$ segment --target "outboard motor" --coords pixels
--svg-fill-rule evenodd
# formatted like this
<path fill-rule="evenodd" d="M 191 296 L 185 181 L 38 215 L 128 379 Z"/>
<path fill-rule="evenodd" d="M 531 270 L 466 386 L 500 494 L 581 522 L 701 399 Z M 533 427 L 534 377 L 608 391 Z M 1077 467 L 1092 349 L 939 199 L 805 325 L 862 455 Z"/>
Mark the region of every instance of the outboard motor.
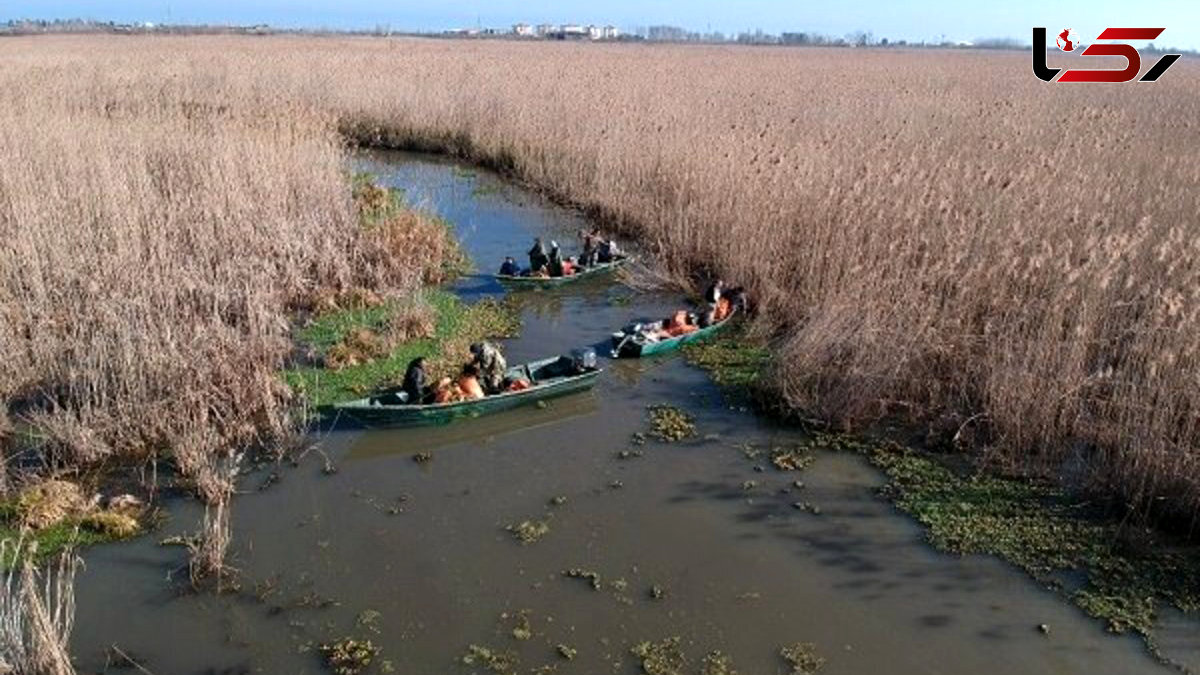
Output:
<path fill-rule="evenodd" d="M 572 364 L 576 372 L 583 372 L 597 369 L 597 356 L 595 350 L 591 348 L 579 348 L 571 351 L 571 358 Z"/>

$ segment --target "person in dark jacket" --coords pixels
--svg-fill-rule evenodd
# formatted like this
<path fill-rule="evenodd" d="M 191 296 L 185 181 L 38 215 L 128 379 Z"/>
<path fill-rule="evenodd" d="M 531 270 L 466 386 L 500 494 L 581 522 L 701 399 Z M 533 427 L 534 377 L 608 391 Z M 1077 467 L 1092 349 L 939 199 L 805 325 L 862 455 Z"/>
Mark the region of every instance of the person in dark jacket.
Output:
<path fill-rule="evenodd" d="M 549 261 L 544 247 L 540 238 L 535 238 L 533 247 L 528 252 L 530 263 L 530 275 L 536 275 L 548 265 Z"/>
<path fill-rule="evenodd" d="M 579 234 L 582 240 L 583 249 L 578 262 L 583 266 L 594 266 L 598 261 L 600 246 L 600 237 L 597 230 L 594 229 L 589 231 L 585 230 L 581 230 Z"/>
<path fill-rule="evenodd" d="M 504 276 L 520 276 L 520 269 L 513 258 L 511 256 L 505 258 L 504 262 L 500 268 L 499 275 Z"/>
<path fill-rule="evenodd" d="M 551 277 L 559 277 L 564 276 L 564 272 L 563 261 L 559 247 L 556 241 L 552 240 L 548 258 L 548 272 Z"/>
<path fill-rule="evenodd" d="M 701 321 L 701 325 L 706 327 L 715 322 L 718 309 L 724 288 L 724 282 L 720 279 L 716 279 L 706 290 L 704 294 L 704 301 L 707 307 Z"/>
<path fill-rule="evenodd" d="M 424 357 L 417 357 L 410 362 L 405 373 L 402 389 L 407 395 L 409 404 L 424 404 L 432 401 L 432 393 L 427 384 Z"/>

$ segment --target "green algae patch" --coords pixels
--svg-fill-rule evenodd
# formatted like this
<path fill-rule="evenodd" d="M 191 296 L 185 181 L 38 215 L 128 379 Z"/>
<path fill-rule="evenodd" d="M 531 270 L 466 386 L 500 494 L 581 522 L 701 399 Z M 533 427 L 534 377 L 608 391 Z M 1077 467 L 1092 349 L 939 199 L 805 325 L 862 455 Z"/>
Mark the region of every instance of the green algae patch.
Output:
<path fill-rule="evenodd" d="M 570 661 L 576 658 L 578 654 L 578 650 L 568 645 L 560 643 L 561 644 L 556 645 L 556 652 L 564 659 Z"/>
<path fill-rule="evenodd" d="M 818 655 L 814 643 L 797 643 L 793 645 L 781 648 L 780 655 L 792 668 L 791 672 L 795 674 L 812 675 L 822 669 L 825 663 L 825 659 Z"/>
<path fill-rule="evenodd" d="M 811 451 L 805 448 L 797 447 L 795 448 L 775 448 L 771 451 L 770 460 L 773 466 L 780 471 L 802 471 L 811 466 L 815 458 Z"/>
<path fill-rule="evenodd" d="M 744 330 L 739 329 L 725 333 L 708 340 L 687 344 L 682 348 L 682 352 L 688 362 L 709 372 L 714 381 L 723 387 L 736 388 L 752 388 L 758 386 L 771 363 L 772 358 L 769 350 L 763 345 L 757 343 L 747 337 Z"/>
<path fill-rule="evenodd" d="M 468 346 L 480 340 L 515 336 L 520 326 L 517 312 L 509 302 L 486 300 L 467 305 L 447 290 L 427 290 L 418 301 L 428 305 L 432 318 L 428 336 L 400 340 L 374 349 L 361 349 L 362 355 L 334 368 L 328 367 L 331 355 L 336 356 L 338 348 L 346 345 L 376 347 L 366 335 L 384 335 L 397 314 L 409 310 L 401 304 L 415 301 L 393 301 L 361 309 L 337 310 L 319 315 L 296 335 L 299 344 L 313 353 L 312 364 L 288 369 L 284 374 L 286 382 L 316 408 L 337 402 L 361 397 L 378 387 L 399 384 L 410 361 L 419 356 L 426 356 L 431 377 L 447 376 L 469 359 Z"/>
<path fill-rule="evenodd" d="M 511 673 L 515 671 L 519 665 L 519 657 L 510 650 L 497 650 L 471 643 L 468 647 L 467 653 L 460 659 L 464 665 L 480 667 L 497 674 Z"/>
<path fill-rule="evenodd" d="M 683 675 L 688 662 L 680 645 L 681 639 L 677 636 L 672 636 L 658 642 L 642 642 L 636 645 L 631 649 L 631 653 L 640 660 L 642 671 L 648 675 Z"/>
<path fill-rule="evenodd" d="M 714 650 L 705 656 L 701 663 L 700 675 L 739 675 L 730 658 L 718 650 Z"/>
<path fill-rule="evenodd" d="M 680 441 L 695 436 L 696 432 L 694 418 L 683 410 L 669 405 L 661 404 L 649 406 L 649 419 L 651 427 L 650 433 L 652 437 L 661 442 L 667 443 Z"/>
<path fill-rule="evenodd" d="M 528 641 L 535 635 L 532 626 L 530 618 L 531 610 L 526 609 L 511 614 L 507 612 L 501 615 L 501 621 L 511 620 L 513 624 L 511 634 L 514 639 L 520 641 Z"/>
<path fill-rule="evenodd" d="M 357 675 L 367 669 L 380 651 L 370 640 L 361 640 L 350 638 L 344 638 L 333 642 L 320 645 L 320 652 L 328 669 L 336 675 Z"/>
<path fill-rule="evenodd" d="M 529 544 L 537 542 L 549 533 L 550 529 L 548 521 L 542 521 L 526 520 L 519 523 L 508 525 L 505 529 L 514 535 L 514 537 L 523 544 Z"/>
<path fill-rule="evenodd" d="M 1200 610 L 1200 551 L 1194 546 L 1182 547 L 1153 533 L 1144 533 L 1147 539 L 1132 545 L 1129 526 L 1094 510 L 1057 487 L 1024 479 L 986 475 L 965 475 L 950 468 L 931 455 L 894 445 L 876 447 L 871 459 L 890 479 L 882 492 L 926 527 L 928 540 L 938 549 L 959 554 L 992 554 L 1011 562 L 1064 594 L 1091 616 L 1104 620 L 1112 632 L 1134 631 L 1144 636 L 1151 651 L 1157 654 L 1152 637 L 1158 607 L 1166 602 L 1185 612 Z M 1083 580 L 1068 587 L 1067 579 Z"/>

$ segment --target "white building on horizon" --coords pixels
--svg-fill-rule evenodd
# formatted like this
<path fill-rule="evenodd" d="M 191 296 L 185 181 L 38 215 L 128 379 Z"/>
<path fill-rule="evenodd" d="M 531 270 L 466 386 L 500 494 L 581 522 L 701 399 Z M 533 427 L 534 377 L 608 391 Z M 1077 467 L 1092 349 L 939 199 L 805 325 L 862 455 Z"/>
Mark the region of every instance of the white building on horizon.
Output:
<path fill-rule="evenodd" d="M 513 26 L 512 33 L 521 37 L 533 37 L 539 33 L 535 31 L 534 27 L 529 24 L 523 23 L 518 23 Z"/>

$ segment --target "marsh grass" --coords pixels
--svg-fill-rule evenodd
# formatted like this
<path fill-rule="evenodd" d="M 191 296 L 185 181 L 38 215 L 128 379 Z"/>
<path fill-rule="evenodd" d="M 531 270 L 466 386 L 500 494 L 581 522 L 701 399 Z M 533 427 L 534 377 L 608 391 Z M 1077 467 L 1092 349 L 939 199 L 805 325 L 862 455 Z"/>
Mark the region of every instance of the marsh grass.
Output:
<path fill-rule="evenodd" d="M 1029 76 L 1024 56 L 1000 53 L 591 46 L 405 40 L 65 37 L 6 40 L 0 47 L 0 155 L 0 361 L 0 397 L 48 435 L 51 461 L 70 464 L 119 455 L 216 452 L 275 441 L 288 430 L 289 392 L 272 377 L 288 350 L 287 308 L 326 288 L 412 291 L 433 269 L 406 233 L 428 229 L 409 223 L 375 236 L 358 225 L 343 144 L 439 151 L 493 167 L 602 218 L 605 226 L 642 237 L 664 276 L 693 289 L 713 274 L 748 287 L 757 309 L 754 330 L 773 339 L 768 384 L 779 403 L 850 430 L 895 417 L 913 424 L 987 416 L 968 448 L 1004 470 L 1062 477 L 1124 502 L 1143 516 L 1177 517 L 1186 529 L 1200 512 L 1200 324 L 1195 133 L 1198 105 L 1194 64 L 1133 97 L 1119 88 L 1045 87 Z M 853 59 L 856 78 L 840 77 Z"/>
<path fill-rule="evenodd" d="M 4 577 L 0 593 L 0 664 L 6 672 L 42 675 L 74 675 L 75 670 L 71 662 L 68 647 L 75 614 L 74 579 L 81 562 L 72 549 L 62 550 L 55 562 L 39 568 L 35 562 L 36 546 L 20 538 L 0 541 L 0 558 L 14 560 Z"/>
<path fill-rule="evenodd" d="M 470 357 L 467 349 L 471 343 L 487 338 L 511 337 L 520 327 L 514 309 L 507 303 L 490 300 L 467 304 L 446 290 L 430 289 L 422 293 L 418 302 L 432 313 L 432 330 L 423 336 L 407 335 L 405 340 L 395 339 L 373 345 L 369 356 L 333 369 L 319 365 L 299 366 L 286 370 L 285 377 L 289 385 L 316 407 L 344 400 L 358 398 L 378 387 L 400 383 L 409 362 L 418 356 L 426 356 L 431 377 L 452 376 Z M 300 331 L 297 338 L 312 349 L 328 365 L 329 356 L 347 348 L 347 342 L 361 341 L 362 334 L 379 335 L 395 324 L 397 312 L 403 312 L 407 303 L 391 303 L 362 310 L 335 311 L 316 317 L 312 324 Z M 355 348 L 358 353 L 367 354 L 367 350 Z"/>

